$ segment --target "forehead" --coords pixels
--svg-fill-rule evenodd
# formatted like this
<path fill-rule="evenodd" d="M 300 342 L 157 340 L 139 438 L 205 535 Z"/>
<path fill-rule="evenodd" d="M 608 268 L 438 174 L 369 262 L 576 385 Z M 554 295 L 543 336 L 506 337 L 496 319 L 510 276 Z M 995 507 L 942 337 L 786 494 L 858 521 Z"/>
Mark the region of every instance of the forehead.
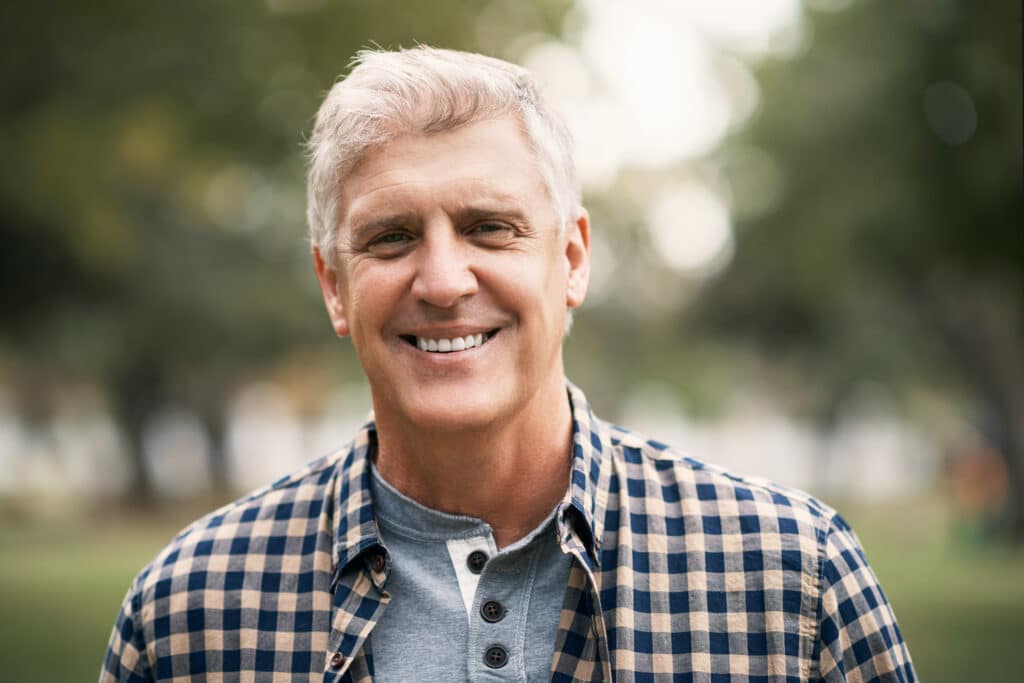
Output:
<path fill-rule="evenodd" d="M 427 134 L 417 133 L 405 134 L 367 152 L 341 185 L 341 225 L 356 223 L 386 212 L 413 211 L 430 208 L 455 208 L 471 206 L 479 202 L 509 204 L 525 207 L 549 203 L 546 186 L 540 173 L 535 156 L 517 122 L 510 117 L 476 122 L 448 131 Z"/>

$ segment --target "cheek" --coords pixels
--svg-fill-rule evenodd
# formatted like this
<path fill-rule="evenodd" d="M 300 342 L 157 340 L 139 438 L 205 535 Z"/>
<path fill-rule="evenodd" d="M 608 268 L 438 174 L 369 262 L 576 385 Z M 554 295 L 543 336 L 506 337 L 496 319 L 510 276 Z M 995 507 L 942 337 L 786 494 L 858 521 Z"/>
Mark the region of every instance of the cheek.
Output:
<path fill-rule="evenodd" d="M 543 298 L 559 308 L 565 308 L 568 282 L 568 264 L 560 253 L 547 253 L 543 262 L 537 265 L 537 271 L 535 275 L 536 281 L 541 283 Z"/>
<path fill-rule="evenodd" d="M 545 325 L 558 325 L 566 307 L 567 274 L 559 262 L 546 256 L 541 258 L 522 259 L 508 267 L 496 281 L 501 283 L 497 293 L 500 299 L 516 310 L 522 323 L 527 324 L 540 322 Z"/>
<path fill-rule="evenodd" d="M 365 329 L 383 324 L 401 298 L 401 280 L 394 274 L 385 269 L 357 268 L 349 276 L 347 286 L 350 324 L 355 328 L 361 328 L 365 334 Z"/>
<path fill-rule="evenodd" d="M 383 291 L 380 287 L 375 287 L 369 282 L 359 281 L 350 289 L 348 319 L 351 342 L 356 353 L 365 367 L 378 365 L 374 359 L 384 352 L 381 342 L 388 319 L 389 306 Z"/>

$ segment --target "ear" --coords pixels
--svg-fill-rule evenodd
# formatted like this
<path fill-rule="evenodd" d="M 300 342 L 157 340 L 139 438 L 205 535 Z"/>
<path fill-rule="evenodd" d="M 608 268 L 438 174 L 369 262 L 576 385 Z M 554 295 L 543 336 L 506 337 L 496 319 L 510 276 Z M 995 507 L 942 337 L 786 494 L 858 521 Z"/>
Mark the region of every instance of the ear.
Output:
<path fill-rule="evenodd" d="M 313 247 L 312 256 L 315 270 L 330 320 L 337 335 L 342 338 L 350 333 L 339 286 L 337 271 L 323 259 L 318 247 Z"/>
<path fill-rule="evenodd" d="M 589 215 L 585 209 L 580 206 L 578 216 L 575 221 L 566 227 L 565 246 L 565 255 L 568 267 L 567 302 L 568 308 L 577 308 L 583 303 L 588 289 L 590 273 L 590 230 Z"/>

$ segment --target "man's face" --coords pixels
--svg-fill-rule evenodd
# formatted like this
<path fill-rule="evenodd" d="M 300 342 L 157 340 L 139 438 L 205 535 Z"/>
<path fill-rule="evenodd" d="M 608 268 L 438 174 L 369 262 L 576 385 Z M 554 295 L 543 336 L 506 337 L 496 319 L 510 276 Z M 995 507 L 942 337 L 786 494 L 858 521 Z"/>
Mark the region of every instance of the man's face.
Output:
<path fill-rule="evenodd" d="M 329 314 L 338 335 L 350 335 L 370 383 L 376 413 L 425 429 L 477 429 L 518 414 L 541 389 L 563 384 L 561 349 L 566 310 L 583 302 L 589 276 L 589 227 L 585 212 L 562 233 L 557 214 L 524 137 L 512 118 L 477 122 L 443 133 L 406 135 L 368 153 L 344 182 L 340 197 L 337 255 L 313 253 Z"/>

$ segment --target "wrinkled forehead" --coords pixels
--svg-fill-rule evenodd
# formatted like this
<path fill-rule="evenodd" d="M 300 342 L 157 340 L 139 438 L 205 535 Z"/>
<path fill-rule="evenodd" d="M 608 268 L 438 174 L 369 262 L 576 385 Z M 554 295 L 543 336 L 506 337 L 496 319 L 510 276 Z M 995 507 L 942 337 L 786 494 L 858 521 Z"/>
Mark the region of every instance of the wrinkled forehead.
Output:
<path fill-rule="evenodd" d="M 528 211 L 550 203 L 546 183 L 537 166 L 535 156 L 520 127 L 509 117 L 478 122 L 437 133 L 407 133 L 367 151 L 342 185 L 340 193 L 341 224 L 363 221 L 384 213 L 411 212 L 420 207 L 435 207 L 458 212 L 476 206 L 519 206 Z"/>
<path fill-rule="evenodd" d="M 518 116 L 505 115 L 491 118 L 474 118 L 455 126 L 429 132 L 421 126 L 395 127 L 392 136 L 365 148 L 354 161 L 339 183 L 340 216 L 345 216 L 354 201 L 371 189 L 375 191 L 392 190 L 390 194 L 396 200 L 402 197 L 401 187 L 411 188 L 443 176 L 446 186 L 434 190 L 451 189 L 466 196 L 481 196 L 532 201 L 539 197 L 550 204 L 552 196 L 539 156 Z"/>
<path fill-rule="evenodd" d="M 480 124 L 496 121 L 508 121 L 518 130 L 521 142 L 538 163 L 539 157 L 521 113 L 514 111 L 504 111 L 493 109 L 469 108 L 471 103 L 466 103 L 463 109 L 450 108 L 446 102 L 430 101 L 416 104 L 408 112 L 378 122 L 377 135 L 357 152 L 348 158 L 342 177 L 357 174 L 366 159 L 392 146 L 397 141 L 405 139 L 416 139 L 427 140 L 431 136 L 454 132 Z"/>

